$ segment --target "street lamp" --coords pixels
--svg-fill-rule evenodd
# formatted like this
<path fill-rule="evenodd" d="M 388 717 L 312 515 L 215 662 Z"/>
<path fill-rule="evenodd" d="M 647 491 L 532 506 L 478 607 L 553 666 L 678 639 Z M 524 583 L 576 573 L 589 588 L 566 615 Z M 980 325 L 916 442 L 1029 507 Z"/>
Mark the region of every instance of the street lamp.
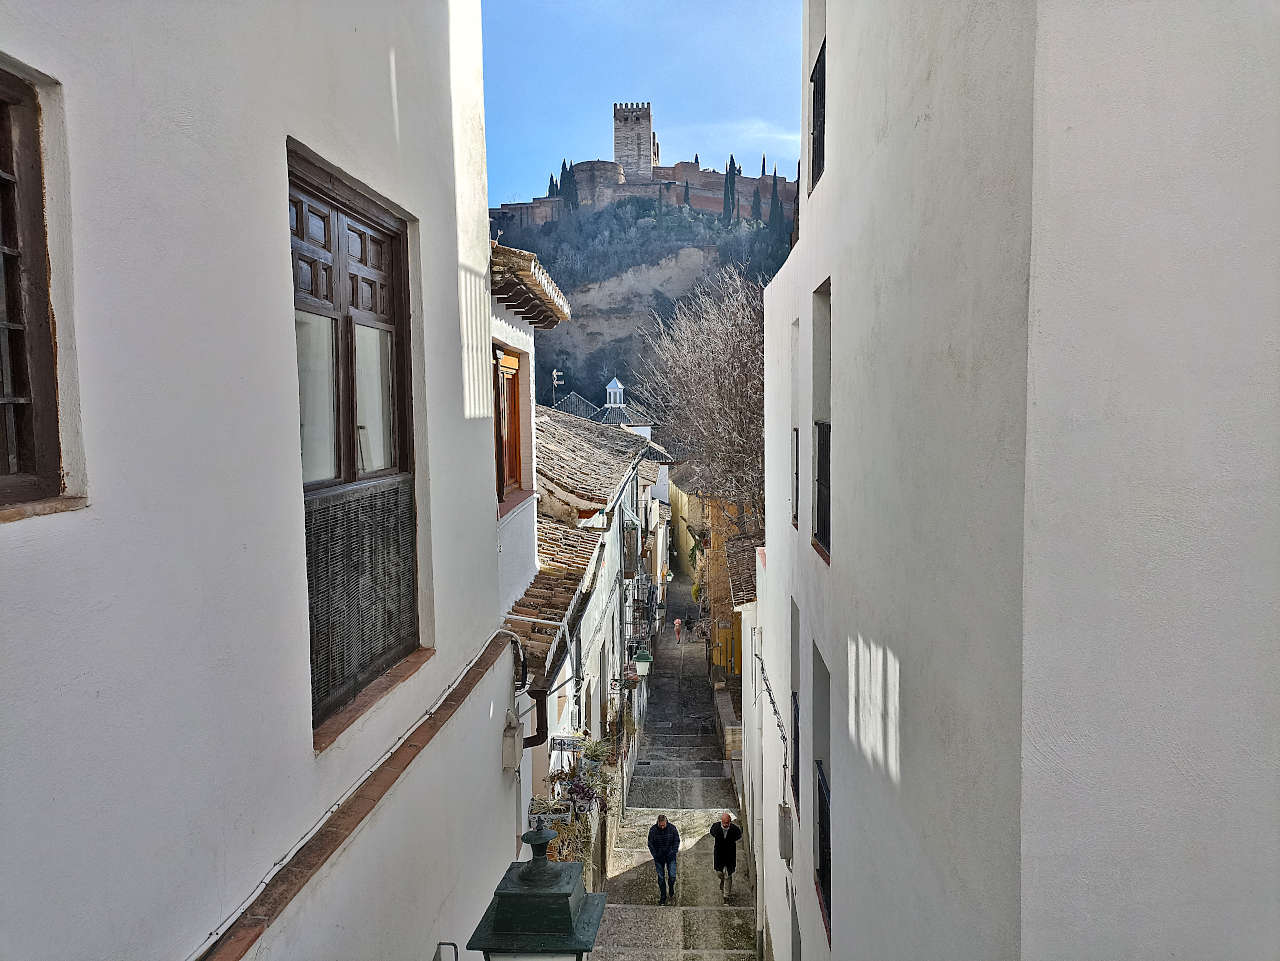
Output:
<path fill-rule="evenodd" d="M 653 655 L 647 650 L 642 649 L 635 654 L 634 660 L 636 672 L 640 677 L 648 676 L 653 659 Z"/>
<path fill-rule="evenodd" d="M 549 862 L 546 856 L 547 847 L 557 836 L 538 819 L 538 828 L 522 834 L 522 840 L 533 848 L 533 858 L 528 862 L 513 862 L 497 887 L 491 902 L 467 945 L 468 950 L 482 952 L 486 961 L 580 961 L 592 951 L 603 918 L 606 894 L 586 894 L 582 878 L 583 866 L 580 862 Z"/>

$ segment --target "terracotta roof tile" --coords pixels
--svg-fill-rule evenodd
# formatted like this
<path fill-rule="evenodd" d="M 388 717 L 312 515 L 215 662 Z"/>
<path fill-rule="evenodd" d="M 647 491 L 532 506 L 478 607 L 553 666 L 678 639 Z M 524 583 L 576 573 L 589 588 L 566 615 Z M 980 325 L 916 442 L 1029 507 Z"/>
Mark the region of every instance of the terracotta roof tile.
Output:
<path fill-rule="evenodd" d="M 589 504 L 605 506 L 625 480 L 636 457 L 651 446 L 645 438 L 623 428 L 599 424 L 540 404 L 536 409 L 535 422 L 538 479 Z"/>
<path fill-rule="evenodd" d="M 756 583 L 756 549 L 763 545 L 763 540 L 757 532 L 736 535 L 725 544 L 732 606 L 736 607 L 754 602 L 757 598 Z"/>
<path fill-rule="evenodd" d="M 602 535 L 602 531 L 574 528 L 546 516 L 537 517 L 538 571 L 523 595 L 513 605 L 509 613 L 552 623 L 539 623 L 508 617 L 504 626 L 521 637 L 529 662 L 530 677 L 543 674 L 558 630 L 557 624 L 565 618 Z"/>

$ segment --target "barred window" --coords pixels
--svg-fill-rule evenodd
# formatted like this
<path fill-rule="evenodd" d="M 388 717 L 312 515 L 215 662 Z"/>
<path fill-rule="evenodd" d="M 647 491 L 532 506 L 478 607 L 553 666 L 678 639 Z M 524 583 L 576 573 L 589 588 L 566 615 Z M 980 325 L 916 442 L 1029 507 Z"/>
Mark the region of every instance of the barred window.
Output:
<path fill-rule="evenodd" d="M 0 70 L 0 506 L 58 495 L 62 489 L 54 343 L 49 301 L 42 162 L 39 138 L 39 110 L 34 88 L 17 77 Z"/>
<path fill-rule="evenodd" d="M 291 238 L 299 393 L 299 430 L 304 491 L 310 617 L 313 724 L 318 724 L 353 698 L 358 691 L 418 646 L 416 583 L 416 521 L 412 467 L 406 224 L 359 188 L 296 153 L 290 153 L 288 210 Z"/>

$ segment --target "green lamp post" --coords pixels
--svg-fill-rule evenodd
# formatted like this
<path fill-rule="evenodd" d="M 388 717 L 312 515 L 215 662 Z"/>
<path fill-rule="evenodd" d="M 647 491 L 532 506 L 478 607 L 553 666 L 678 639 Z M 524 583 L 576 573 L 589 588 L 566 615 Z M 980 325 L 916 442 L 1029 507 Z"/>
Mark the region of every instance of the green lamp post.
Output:
<path fill-rule="evenodd" d="M 537 819 L 538 828 L 522 834 L 522 840 L 533 848 L 533 858 L 528 862 L 513 862 L 495 890 L 493 898 L 467 945 L 468 950 L 482 952 L 486 961 L 580 961 L 592 951 L 603 918 L 606 894 L 587 894 L 582 878 L 583 866 L 580 862 L 549 862 L 546 856 L 547 847 L 557 836 Z"/>
<path fill-rule="evenodd" d="M 644 677 L 648 675 L 653 661 L 653 655 L 646 649 L 642 649 L 635 654 L 634 660 L 637 675 Z"/>

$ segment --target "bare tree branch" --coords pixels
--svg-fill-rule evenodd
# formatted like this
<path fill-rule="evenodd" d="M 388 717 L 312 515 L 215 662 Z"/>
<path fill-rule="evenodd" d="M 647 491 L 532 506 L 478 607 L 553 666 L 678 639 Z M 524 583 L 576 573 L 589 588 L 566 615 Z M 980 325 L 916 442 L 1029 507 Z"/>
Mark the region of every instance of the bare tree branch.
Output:
<path fill-rule="evenodd" d="M 688 452 L 705 477 L 707 494 L 742 505 L 762 520 L 764 511 L 763 410 L 764 360 L 763 285 L 736 264 L 723 268 L 700 283 L 691 295 L 677 303 L 673 316 L 666 320 L 654 315 L 648 328 L 641 332 L 643 350 L 637 365 L 637 394 L 655 417 Z"/>

